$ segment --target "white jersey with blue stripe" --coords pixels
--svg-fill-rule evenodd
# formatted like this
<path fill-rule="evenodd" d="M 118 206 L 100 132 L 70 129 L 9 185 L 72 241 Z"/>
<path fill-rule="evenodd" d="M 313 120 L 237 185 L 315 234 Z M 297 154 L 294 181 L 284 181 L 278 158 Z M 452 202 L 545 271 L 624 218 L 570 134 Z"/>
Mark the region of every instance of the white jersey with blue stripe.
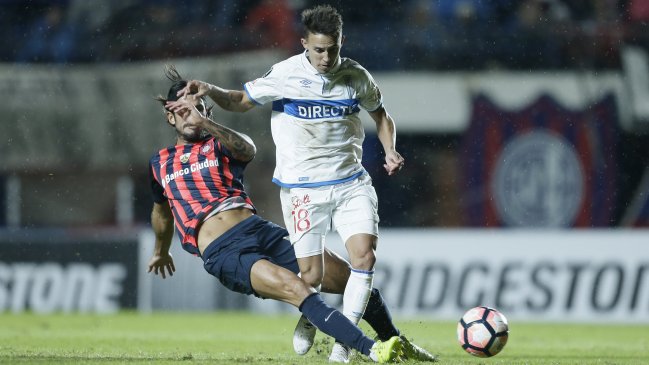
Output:
<path fill-rule="evenodd" d="M 276 147 L 276 165 L 273 182 L 283 187 L 312 187 L 336 184 L 354 179 L 366 172 L 361 163 L 364 132 L 359 115 L 360 107 L 371 112 L 380 108 L 382 104 L 381 94 L 373 78 L 361 65 L 350 59 L 342 58 L 329 73 L 321 74 L 311 65 L 305 52 L 275 64 L 267 74 L 243 85 L 251 101 L 261 105 L 272 101 L 271 131 Z"/>

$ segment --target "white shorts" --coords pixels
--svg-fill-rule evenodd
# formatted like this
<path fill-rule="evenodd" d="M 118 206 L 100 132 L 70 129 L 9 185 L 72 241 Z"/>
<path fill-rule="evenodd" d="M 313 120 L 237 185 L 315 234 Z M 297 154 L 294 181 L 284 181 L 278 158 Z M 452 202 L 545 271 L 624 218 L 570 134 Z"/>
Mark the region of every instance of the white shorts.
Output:
<path fill-rule="evenodd" d="M 330 229 L 336 230 L 344 243 L 353 235 L 363 233 L 378 236 L 378 200 L 369 175 L 365 174 L 357 179 L 338 184 L 313 188 L 281 188 L 280 196 L 285 224 L 297 258 L 306 257 L 322 254 L 324 250 L 325 237 Z"/>

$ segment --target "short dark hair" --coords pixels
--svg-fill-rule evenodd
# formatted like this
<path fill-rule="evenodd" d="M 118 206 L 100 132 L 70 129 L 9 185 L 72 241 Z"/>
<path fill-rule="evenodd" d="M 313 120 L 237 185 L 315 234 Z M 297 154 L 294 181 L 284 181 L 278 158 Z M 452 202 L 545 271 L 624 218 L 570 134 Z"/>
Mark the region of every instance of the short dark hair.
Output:
<path fill-rule="evenodd" d="M 337 39 L 342 33 L 343 22 L 342 17 L 338 11 L 333 7 L 329 5 L 319 5 L 312 8 L 307 9 L 302 12 L 302 22 L 305 31 L 304 35 L 308 37 L 308 33 L 317 34 L 323 34 Z"/>

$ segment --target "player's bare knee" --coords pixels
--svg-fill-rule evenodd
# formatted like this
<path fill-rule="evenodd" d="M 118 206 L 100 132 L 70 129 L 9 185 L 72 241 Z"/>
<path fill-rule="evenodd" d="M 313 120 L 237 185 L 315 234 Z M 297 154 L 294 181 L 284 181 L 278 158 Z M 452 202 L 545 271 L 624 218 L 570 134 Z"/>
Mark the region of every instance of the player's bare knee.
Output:
<path fill-rule="evenodd" d="M 289 299 L 290 297 L 292 302 L 301 303 L 301 301 L 313 292 L 312 288 L 305 282 L 299 278 L 294 276 L 290 278 L 289 277 L 283 278 L 282 290 Z"/>
<path fill-rule="evenodd" d="M 324 269 L 321 265 L 306 263 L 305 264 L 304 260 L 300 266 L 300 276 L 302 280 L 312 287 L 316 288 L 320 286 L 322 282 L 324 274 Z"/>
<path fill-rule="evenodd" d="M 373 250 L 368 250 L 362 254 L 354 256 L 355 257 L 350 257 L 351 264 L 353 269 L 360 270 L 369 271 L 373 270 L 376 260 L 375 254 Z"/>
<path fill-rule="evenodd" d="M 304 282 L 310 286 L 315 288 L 320 286 L 322 282 L 322 273 L 321 275 L 319 271 L 315 271 L 311 270 L 313 271 L 303 272 L 301 273 L 301 277 Z"/>

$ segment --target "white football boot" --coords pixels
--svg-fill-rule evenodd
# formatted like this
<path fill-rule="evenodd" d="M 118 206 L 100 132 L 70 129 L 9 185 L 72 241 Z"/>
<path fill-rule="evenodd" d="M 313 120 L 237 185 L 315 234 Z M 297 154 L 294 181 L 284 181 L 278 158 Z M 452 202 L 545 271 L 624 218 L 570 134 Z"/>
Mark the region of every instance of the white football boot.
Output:
<path fill-rule="evenodd" d="M 349 363 L 350 359 L 351 349 L 345 345 L 338 342 L 335 342 L 328 360 L 333 363 Z"/>
<path fill-rule="evenodd" d="M 293 343 L 294 351 L 299 355 L 305 355 L 309 351 L 313 344 L 316 333 L 316 328 L 303 314 L 299 320 L 295 328 L 293 338 Z"/>

